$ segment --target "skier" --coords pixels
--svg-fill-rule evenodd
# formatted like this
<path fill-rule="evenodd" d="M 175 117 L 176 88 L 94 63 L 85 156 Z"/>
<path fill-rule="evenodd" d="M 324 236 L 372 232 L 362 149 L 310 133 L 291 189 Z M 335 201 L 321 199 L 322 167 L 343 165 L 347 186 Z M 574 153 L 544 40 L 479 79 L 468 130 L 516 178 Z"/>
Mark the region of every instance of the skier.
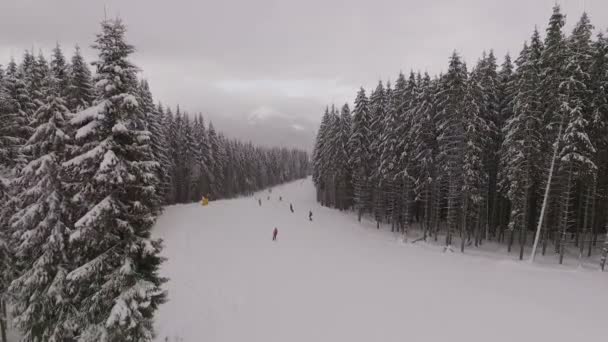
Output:
<path fill-rule="evenodd" d="M 292 205 L 290 202 L 290 210 L 293 214 L 294 212 L 294 210 Z"/>
<path fill-rule="evenodd" d="M 312 221 L 312 215 L 313 215 L 311 210 L 310 212 L 309 210 L 309 220 Z"/>
<path fill-rule="evenodd" d="M 280 196 L 279 199 L 279 201 L 282 201 L 282 196 Z"/>
<path fill-rule="evenodd" d="M 275 227 L 273 231 L 273 236 L 272 240 L 275 241 L 276 241 L 278 233 L 278 229 Z"/>
<path fill-rule="evenodd" d="M 261 199 L 258 199 L 259 206 L 263 205 L 262 204 Z"/>

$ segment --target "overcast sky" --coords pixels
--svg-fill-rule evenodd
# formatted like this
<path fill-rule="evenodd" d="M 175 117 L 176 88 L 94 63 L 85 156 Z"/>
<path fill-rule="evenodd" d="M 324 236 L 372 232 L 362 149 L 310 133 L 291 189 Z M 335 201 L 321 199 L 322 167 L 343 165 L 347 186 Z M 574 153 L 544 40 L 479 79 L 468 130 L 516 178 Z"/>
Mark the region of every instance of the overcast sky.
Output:
<path fill-rule="evenodd" d="M 556 0 L 353 0 L 343 1 L 321 0 L 242 0 L 238 1 L 182 0 L 109 0 L 101 1 L 87 0 L 0 0 L 0 64 L 6 64 L 11 56 L 20 59 L 25 49 L 43 50 L 46 55 L 58 40 L 69 57 L 75 44 L 80 44 L 89 63 L 96 54 L 90 49 L 106 7 L 108 17 L 120 16 L 128 26 L 128 41 L 136 46 L 137 52 L 132 59 L 143 71 L 143 76 L 149 80 L 155 98 L 172 106 L 179 103 L 188 112 L 201 112 L 229 136 L 239 136 L 261 144 L 310 147 L 325 104 L 352 102 L 359 85 L 369 89 L 380 79 L 394 80 L 399 71 L 420 70 L 435 74 L 444 70 L 452 50 L 458 50 L 469 64 L 474 63 L 484 50 L 493 49 L 500 58 L 507 52 L 516 55 L 537 24 L 543 33 Z M 568 33 L 585 8 L 596 28 L 605 31 L 608 20 L 608 0 L 559 0 L 566 17 Z"/>

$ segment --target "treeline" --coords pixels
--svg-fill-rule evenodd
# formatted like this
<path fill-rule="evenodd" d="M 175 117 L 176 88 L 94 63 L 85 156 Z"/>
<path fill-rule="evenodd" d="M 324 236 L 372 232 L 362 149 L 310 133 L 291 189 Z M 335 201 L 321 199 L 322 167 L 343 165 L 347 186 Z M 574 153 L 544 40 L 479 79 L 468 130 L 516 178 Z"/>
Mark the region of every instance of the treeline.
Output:
<path fill-rule="evenodd" d="M 7 310 L 10 305 L 14 325 L 21 331 L 25 341 L 151 341 L 153 337 L 153 317 L 157 307 L 167 299 L 162 284 L 167 280 L 159 275 L 161 241 L 151 238 L 151 229 L 164 204 L 194 201 L 207 194 L 214 199 L 250 193 L 268 186 L 306 176 L 308 160 L 305 152 L 281 149 L 266 149 L 226 138 L 204 123 L 200 114 L 193 119 L 187 114 L 155 104 L 147 82 L 136 77 L 139 69 L 128 60 L 135 49 L 125 41 L 126 26 L 119 20 L 104 20 L 93 46 L 98 52 L 93 76 L 77 47 L 69 63 L 58 45 L 54 50 L 49 63 L 43 54 L 26 51 L 19 65 L 12 59 L 0 73 L 0 337 L 6 342 Z"/>
<path fill-rule="evenodd" d="M 247 195 L 264 188 L 305 177 L 309 171 L 308 153 L 301 151 L 282 148 L 265 148 L 257 147 L 250 143 L 243 143 L 237 140 L 231 140 L 216 132 L 212 123 L 206 128 L 202 115 L 196 115 L 192 121 L 189 115 L 181 112 L 178 106 L 174 115 L 171 109 L 164 109 L 160 105 L 156 108 L 150 107 L 153 115 L 158 117 L 160 136 L 166 137 L 166 144 L 164 141 L 153 147 L 157 152 L 158 157 L 167 172 L 160 175 L 163 184 L 161 192 L 166 203 L 184 203 L 200 200 L 204 194 L 212 199 L 233 197 L 239 195 Z"/>
<path fill-rule="evenodd" d="M 592 38 L 593 25 L 584 13 L 569 36 L 563 33 L 565 18 L 557 5 L 549 21 L 544 40 L 536 28 L 513 64 L 508 54 L 499 68 L 492 50 L 482 56 L 470 71 L 456 52 L 450 57 L 447 72 L 436 77 L 412 72 L 407 78 L 401 73 L 394 84 L 380 82 L 368 97 L 363 87 L 357 94 L 353 112 L 346 104 L 340 111 L 333 106 L 325 111 L 318 133 L 313 158 L 313 176 L 317 191 L 317 198 L 322 204 L 342 209 L 355 208 L 360 215 L 371 214 L 378 223 L 390 223 L 392 231 L 407 232 L 415 221 L 421 226 L 422 240 L 444 236 L 447 250 L 458 237 L 461 251 L 469 244 L 477 246 L 487 239 L 507 243 L 509 252 L 518 244 L 520 260 L 540 225 L 539 245 L 541 253 L 556 252 L 561 263 L 566 252 L 575 250 L 579 257 L 590 256 L 606 230 L 608 216 L 608 41 L 601 33 Z M 601 266 L 603 270 L 608 250 L 608 239 L 604 239 Z"/>

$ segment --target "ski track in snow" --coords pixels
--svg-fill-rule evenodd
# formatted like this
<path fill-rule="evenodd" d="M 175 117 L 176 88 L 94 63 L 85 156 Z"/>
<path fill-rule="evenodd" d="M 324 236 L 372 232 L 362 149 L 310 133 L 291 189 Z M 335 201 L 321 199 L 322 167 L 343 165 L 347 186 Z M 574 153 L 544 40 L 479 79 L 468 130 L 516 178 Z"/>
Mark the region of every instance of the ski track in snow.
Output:
<path fill-rule="evenodd" d="M 161 270 L 162 275 L 168 277 L 169 302 L 161 306 L 156 318 L 157 341 L 183 342 L 214 341 L 282 342 L 431 341 L 568 341 L 581 340 L 598 341 L 605 337 L 606 309 L 608 305 L 608 279 L 606 273 L 531 265 L 525 262 L 456 253 L 442 253 L 440 248 L 423 243 L 404 244 L 388 232 L 376 230 L 373 222 L 357 222 L 356 215 L 322 207 L 316 203 L 311 178 L 286 184 L 250 197 L 212 202 L 206 208 L 198 204 L 168 206 L 155 227 L 154 235 L 164 239 L 164 256 L 168 258 Z M 271 242 L 274 226 L 279 229 L 278 242 Z M 313 209 L 313 222 L 308 221 L 308 212 Z M 289 211 L 290 202 L 294 204 L 295 214 Z"/>

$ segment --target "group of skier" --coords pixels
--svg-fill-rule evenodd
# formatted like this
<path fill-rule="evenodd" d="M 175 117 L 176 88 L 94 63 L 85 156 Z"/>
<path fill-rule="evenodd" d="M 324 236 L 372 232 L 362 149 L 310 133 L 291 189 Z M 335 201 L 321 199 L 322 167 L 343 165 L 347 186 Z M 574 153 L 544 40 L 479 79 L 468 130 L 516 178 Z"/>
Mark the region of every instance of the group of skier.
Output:
<path fill-rule="evenodd" d="M 276 228 L 275 226 L 272 233 L 272 240 L 275 241 L 277 240 L 278 230 L 277 226 Z M 312 221 L 312 218 L 313 214 L 311 210 L 309 210 L 309 216 L 308 214 L 309 221 L 313 222 Z M 291 212 L 294 213 L 295 211 L 292 203 L 290 203 L 289 207 Z M 258 203 L 260 207 L 262 204 L 262 199 L 260 198 L 258 198 Z M 279 196 L 279 201 L 282 201 L 282 196 Z M 270 196 L 269 197 L 268 195 L 267 200 L 270 200 Z M 269 190 L 269 194 L 271 191 L 272 190 Z"/>

